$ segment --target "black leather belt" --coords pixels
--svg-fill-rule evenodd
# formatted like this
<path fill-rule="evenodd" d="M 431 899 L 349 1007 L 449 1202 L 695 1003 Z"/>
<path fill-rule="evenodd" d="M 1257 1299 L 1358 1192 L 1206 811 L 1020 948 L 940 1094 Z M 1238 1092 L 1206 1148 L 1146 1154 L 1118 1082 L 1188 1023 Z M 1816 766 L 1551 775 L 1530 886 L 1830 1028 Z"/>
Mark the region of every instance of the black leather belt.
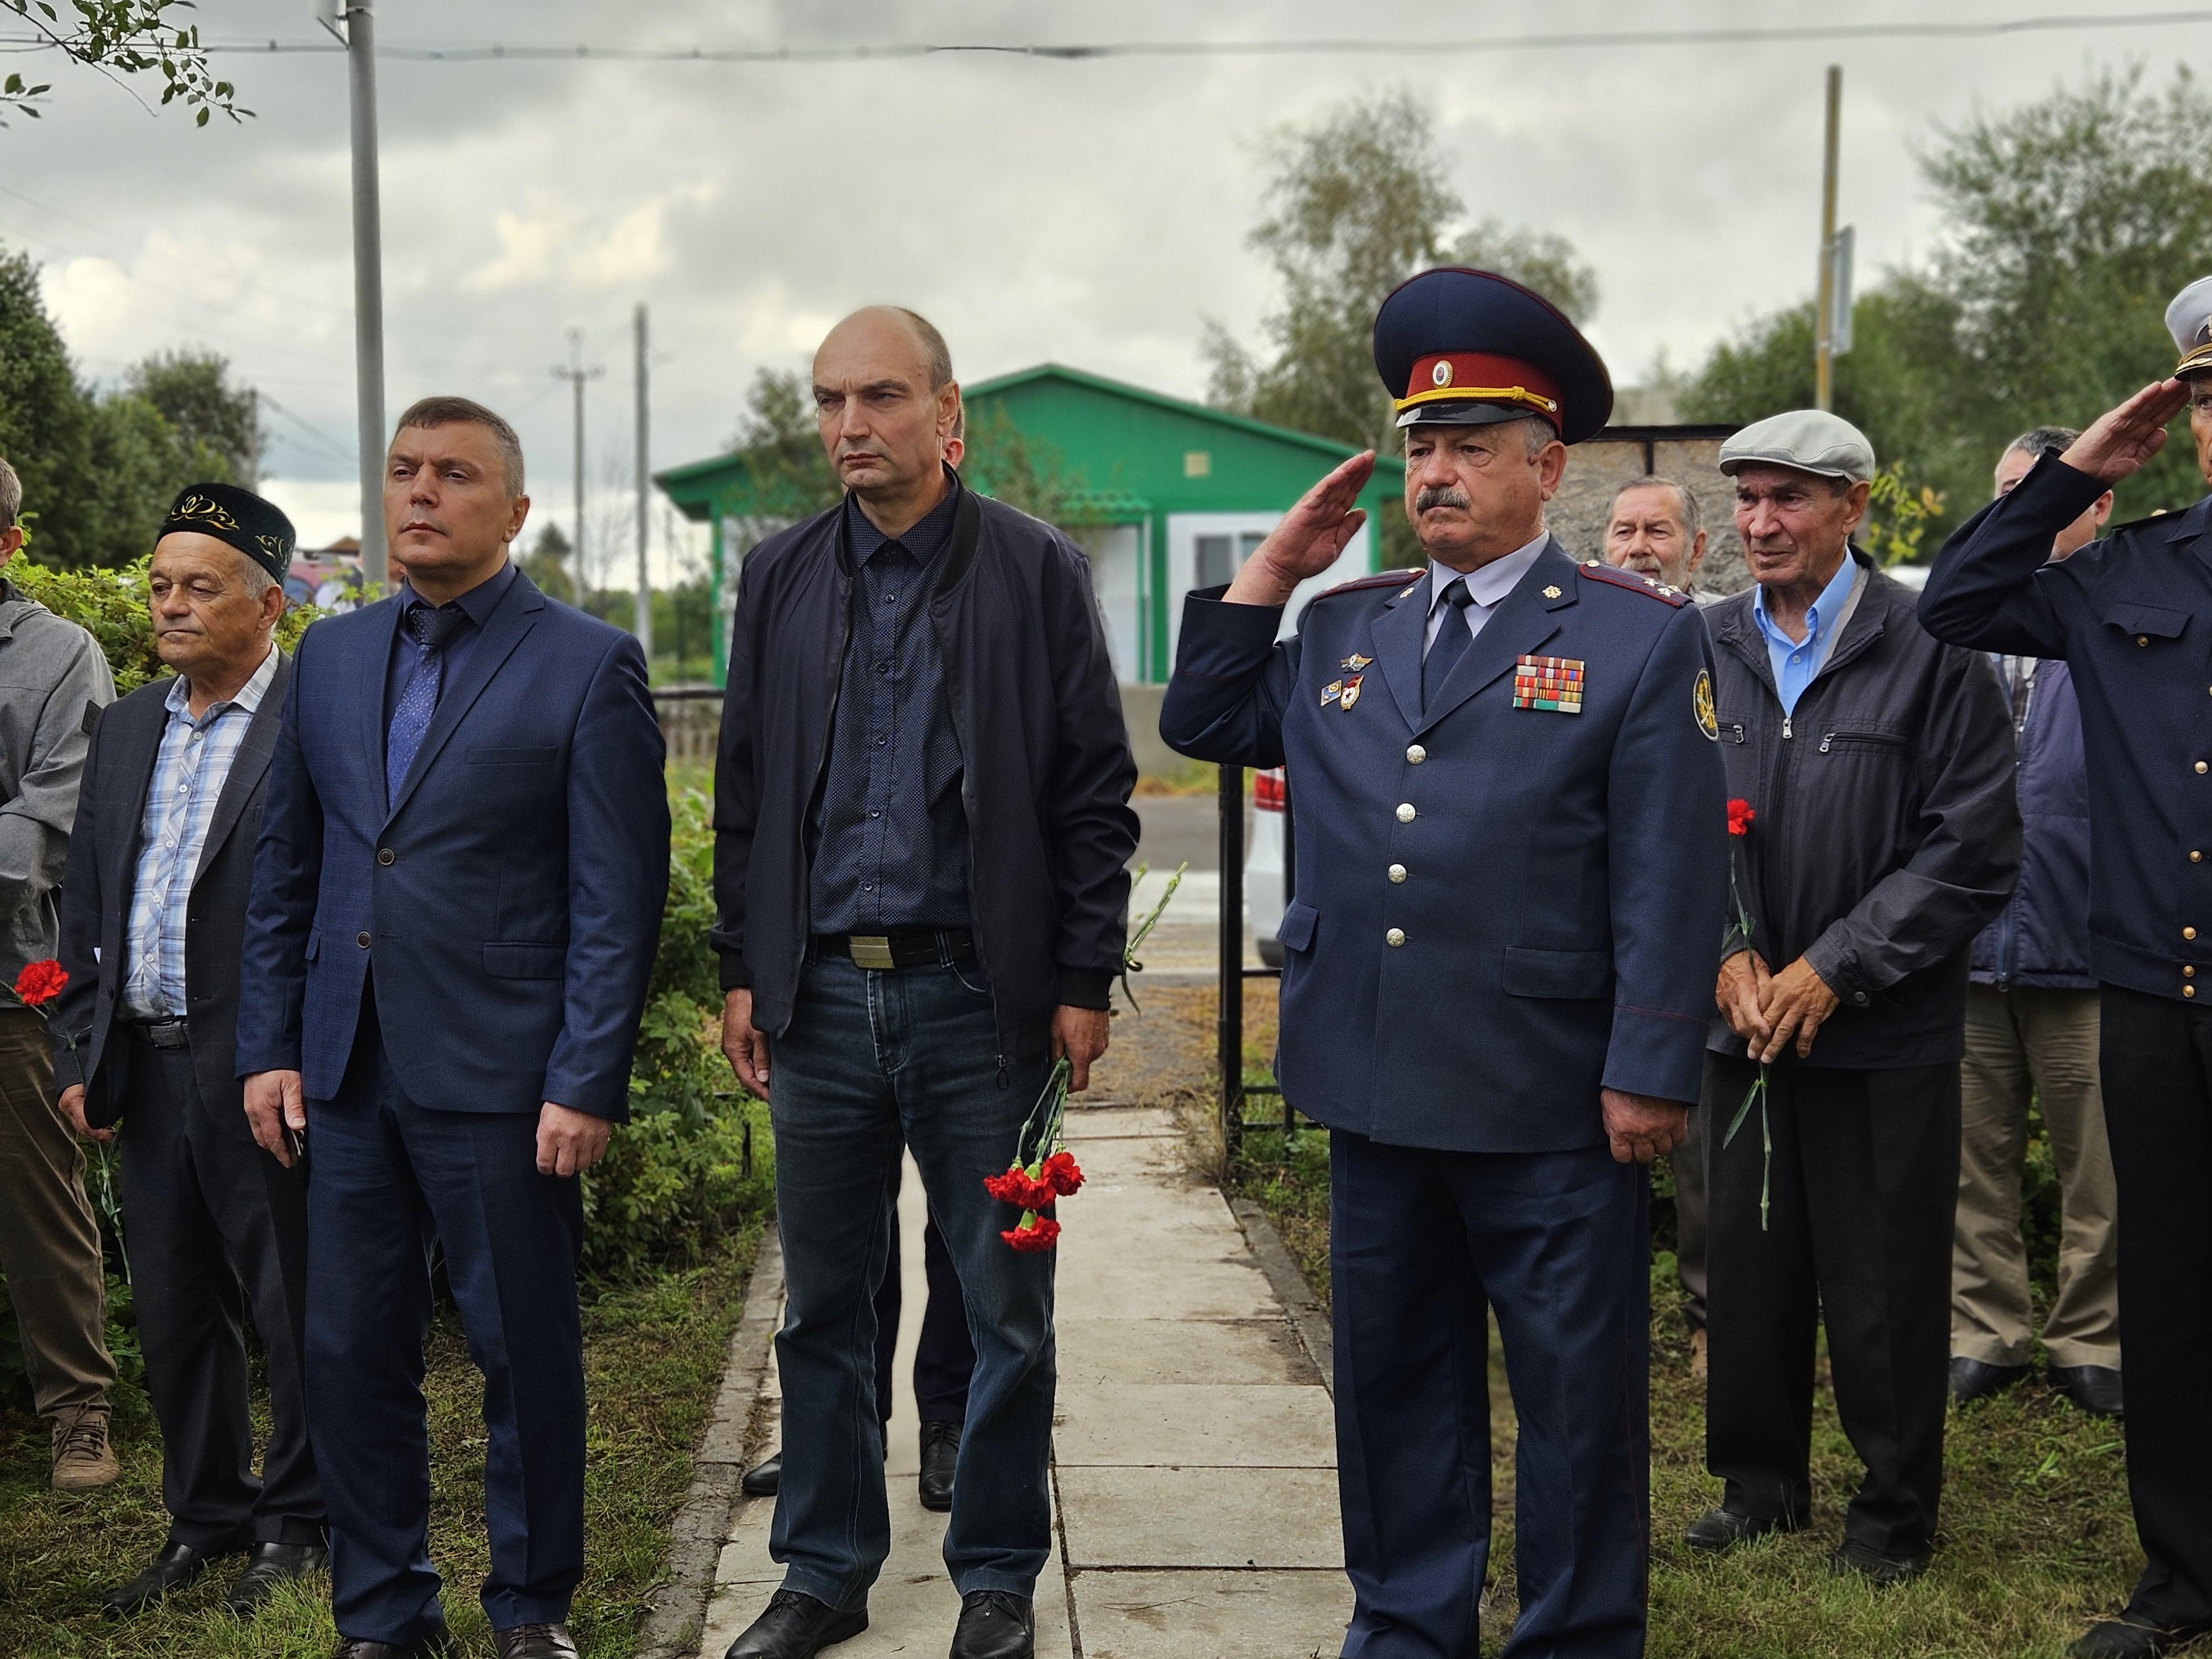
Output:
<path fill-rule="evenodd" d="M 185 1048 L 190 1046 L 189 1024 L 185 1017 L 172 1017 L 158 1020 L 126 1022 L 130 1030 L 155 1048 L 166 1049 Z"/>
<path fill-rule="evenodd" d="M 884 970 L 946 963 L 964 964 L 975 961 L 972 933 L 968 929 L 909 929 L 883 935 L 814 935 L 813 946 L 817 954 L 847 957 L 863 969 Z"/>

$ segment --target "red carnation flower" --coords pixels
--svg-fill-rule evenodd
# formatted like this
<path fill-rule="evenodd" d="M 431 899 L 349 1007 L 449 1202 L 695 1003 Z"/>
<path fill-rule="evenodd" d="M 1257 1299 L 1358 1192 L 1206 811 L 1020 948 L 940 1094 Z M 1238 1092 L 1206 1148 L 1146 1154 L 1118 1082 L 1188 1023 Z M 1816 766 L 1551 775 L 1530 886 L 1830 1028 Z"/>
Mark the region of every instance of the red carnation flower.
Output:
<path fill-rule="evenodd" d="M 1056 1188 L 1048 1182 L 1033 1177 L 1020 1164 L 1013 1164 L 1001 1175 L 985 1178 L 984 1184 L 988 1192 L 995 1199 L 1024 1211 L 1040 1210 L 1050 1204 L 1056 1194 Z"/>
<path fill-rule="evenodd" d="M 15 994 L 26 1006 L 37 1007 L 54 1000 L 66 986 L 70 977 L 57 959 L 46 959 L 27 963 L 18 975 L 14 987 Z"/>
<path fill-rule="evenodd" d="M 1031 1221 L 1014 1230 L 1002 1231 L 1001 1237 L 1012 1249 L 1023 1253 L 1042 1252 L 1052 1249 L 1060 1231 L 1060 1224 L 1050 1218 L 1037 1216 Z"/>
<path fill-rule="evenodd" d="M 1747 835 L 1756 816 L 1755 811 L 1747 799 L 1737 798 L 1728 800 L 1728 833 L 1732 836 L 1743 836 Z"/>
<path fill-rule="evenodd" d="M 1063 1147 L 1046 1159 L 1040 1171 L 1042 1182 L 1057 1196 L 1069 1196 L 1076 1193 L 1084 1183 L 1085 1176 L 1070 1152 Z"/>

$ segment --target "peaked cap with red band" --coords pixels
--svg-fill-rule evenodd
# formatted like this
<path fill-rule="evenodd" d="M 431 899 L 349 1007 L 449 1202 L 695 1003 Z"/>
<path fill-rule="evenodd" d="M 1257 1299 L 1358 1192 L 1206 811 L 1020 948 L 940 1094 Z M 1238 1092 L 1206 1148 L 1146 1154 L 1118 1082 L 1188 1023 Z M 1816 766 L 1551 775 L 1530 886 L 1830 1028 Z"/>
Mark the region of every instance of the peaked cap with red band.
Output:
<path fill-rule="evenodd" d="M 1607 423 L 1613 392 L 1604 363 L 1571 322 L 1551 302 L 1522 284 L 1492 273 L 1462 268 L 1437 268 L 1416 275 L 1385 298 L 1374 325 L 1373 351 L 1376 368 L 1396 406 L 1398 425 L 1492 423 L 1534 415 L 1548 421 L 1570 445 L 1589 437 Z"/>

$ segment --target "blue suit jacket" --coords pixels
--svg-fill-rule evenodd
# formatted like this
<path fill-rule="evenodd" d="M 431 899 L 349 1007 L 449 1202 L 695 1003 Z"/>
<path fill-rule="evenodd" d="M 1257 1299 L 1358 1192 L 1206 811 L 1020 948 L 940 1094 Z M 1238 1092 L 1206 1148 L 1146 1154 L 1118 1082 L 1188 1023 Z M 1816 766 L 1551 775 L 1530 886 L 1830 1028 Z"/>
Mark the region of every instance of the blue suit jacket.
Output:
<path fill-rule="evenodd" d="M 545 1100 L 617 1121 L 625 1118 L 629 1066 L 661 921 L 670 854 L 663 747 L 638 643 L 629 635 L 545 596 L 520 572 L 449 684 L 397 799 L 386 799 L 385 685 L 401 604 L 396 598 L 313 624 L 297 652 L 260 833 L 242 962 L 237 1058 L 239 1073 L 299 1068 L 309 1099 L 336 1097 L 352 1049 L 366 978 L 371 980 L 389 1060 L 411 1100 L 431 1109 L 534 1113 Z"/>
<path fill-rule="evenodd" d="M 1698 1098 L 1728 892 L 1724 786 L 1711 717 L 1708 639 L 1696 609 L 1633 575 L 1571 562 L 1553 541 L 1495 611 L 1425 714 L 1420 684 L 1430 578 L 1405 573 L 1346 585 L 1314 600 L 1295 638 L 1275 644 L 1279 611 L 1190 596 L 1161 725 L 1169 744 L 1199 759 L 1286 768 L 1295 830 L 1295 895 L 1279 930 L 1285 951 L 1277 1071 L 1291 1103 L 1320 1121 L 1393 1144 L 1485 1153 L 1564 1151 L 1602 1143 L 1601 1085 L 1686 1102 Z M 1579 714 L 1515 706 L 1516 659 L 1529 653 L 1580 660 L 1585 672 Z"/>

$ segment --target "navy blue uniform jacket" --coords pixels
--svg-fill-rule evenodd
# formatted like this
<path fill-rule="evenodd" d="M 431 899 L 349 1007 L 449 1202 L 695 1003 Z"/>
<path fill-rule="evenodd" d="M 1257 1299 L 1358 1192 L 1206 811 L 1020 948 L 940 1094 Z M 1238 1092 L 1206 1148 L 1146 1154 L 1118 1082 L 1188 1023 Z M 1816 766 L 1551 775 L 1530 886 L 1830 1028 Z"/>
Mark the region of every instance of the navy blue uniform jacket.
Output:
<path fill-rule="evenodd" d="M 666 895 L 670 833 L 662 741 L 634 637 L 546 597 L 519 572 L 465 661 L 444 685 L 428 732 L 396 799 L 386 800 L 385 681 L 401 606 L 398 598 L 315 623 L 301 639 L 270 777 L 242 957 L 237 1056 L 238 1073 L 299 1068 L 308 1099 L 334 1099 L 345 1073 L 368 979 L 392 1066 L 413 1102 L 435 1110 L 535 1113 L 544 1100 L 619 1121 L 627 1116 L 628 1075 Z"/>
<path fill-rule="evenodd" d="M 1406 573 L 1349 584 L 1316 599 L 1295 637 L 1277 645 L 1279 609 L 1220 603 L 1218 588 L 1190 595 L 1162 716 L 1162 737 L 1178 751 L 1208 761 L 1286 768 L 1295 830 L 1295 894 L 1279 929 L 1285 951 L 1277 1071 L 1291 1103 L 1321 1122 L 1389 1143 L 1442 1150 L 1523 1153 L 1602 1145 L 1601 1086 L 1689 1102 L 1698 1098 L 1726 904 L 1725 793 L 1710 720 L 1710 646 L 1695 607 L 1632 574 L 1573 563 L 1553 541 L 1498 607 L 1425 715 L 1420 678 L 1431 578 Z M 1528 653 L 1580 660 L 1586 672 L 1579 714 L 1515 706 L 1516 659 Z M 1362 683 L 1348 710 L 1341 692 L 1356 672 Z"/>
<path fill-rule="evenodd" d="M 2104 492 L 2100 482 L 2046 456 L 2014 487 L 1962 526 L 1944 544 L 1918 606 L 1923 624 L 1936 638 L 1984 650 L 2064 658 L 2078 696 L 2088 781 L 2091 846 L 2089 968 L 2100 981 L 2177 1000 L 2212 976 L 2212 497 L 2180 514 L 2124 525 L 2056 565 L 2047 562 L 2053 537 Z"/>

